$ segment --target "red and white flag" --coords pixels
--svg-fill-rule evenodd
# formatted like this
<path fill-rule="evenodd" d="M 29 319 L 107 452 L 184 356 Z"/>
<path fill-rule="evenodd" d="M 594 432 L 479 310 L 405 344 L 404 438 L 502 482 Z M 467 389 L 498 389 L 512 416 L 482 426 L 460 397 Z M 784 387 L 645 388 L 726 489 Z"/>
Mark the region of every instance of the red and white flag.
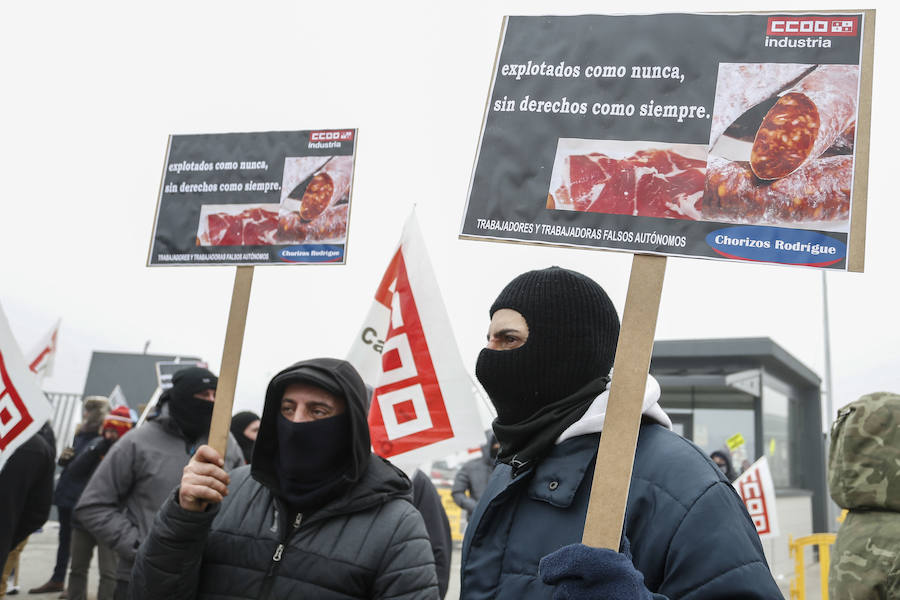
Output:
<path fill-rule="evenodd" d="M 374 392 L 369 414 L 369 425 L 374 453 L 403 465 L 415 465 L 484 444 L 484 435 L 471 379 L 463 365 L 414 212 L 405 224 L 399 246 L 393 255 L 375 294 L 374 302 L 347 356 Z"/>
<path fill-rule="evenodd" d="M 17 448 L 37 432 L 50 417 L 51 407 L 39 387 L 37 380 L 26 364 L 20 348 L 13 335 L 6 317 L 0 307 L 0 469 Z"/>
<path fill-rule="evenodd" d="M 60 321 L 58 320 L 54 326 L 41 338 L 26 356 L 29 369 L 36 374 L 39 382 L 46 377 L 51 376 L 57 349 L 57 343 Z"/>
<path fill-rule="evenodd" d="M 761 539 L 778 536 L 779 532 L 775 496 L 775 490 L 767 459 L 763 456 L 753 464 L 734 481 L 733 485 L 743 500 Z"/>

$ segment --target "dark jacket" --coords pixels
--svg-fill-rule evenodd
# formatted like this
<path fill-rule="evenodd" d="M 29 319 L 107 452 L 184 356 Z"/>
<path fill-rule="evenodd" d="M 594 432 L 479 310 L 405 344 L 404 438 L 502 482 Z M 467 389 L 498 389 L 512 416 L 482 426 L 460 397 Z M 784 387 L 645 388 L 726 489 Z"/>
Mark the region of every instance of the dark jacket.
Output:
<path fill-rule="evenodd" d="M 57 481 L 52 502 L 60 508 L 74 508 L 79 498 L 100 460 L 109 448 L 109 443 L 96 433 L 77 433 L 73 445 L 75 454 L 66 464 Z"/>
<path fill-rule="evenodd" d="M 763 599 L 782 598 L 767 566 L 758 535 L 738 495 L 716 467 L 697 446 L 656 424 L 641 426 L 625 517 L 625 533 L 630 540 L 634 566 L 643 573 L 647 588 L 661 597 L 691 599 Z M 581 541 L 591 487 L 599 433 L 566 439 L 536 466 L 513 475 L 509 465 L 499 464 L 466 530 L 462 558 L 462 600 L 491 599 L 551 598 L 553 589 L 543 584 L 538 575 L 539 559 L 565 545 Z"/>
<path fill-rule="evenodd" d="M 100 542 L 114 549 L 119 557 L 117 580 L 128 581 L 137 547 L 147 534 L 156 513 L 180 481 L 184 467 L 189 461 L 197 446 L 205 442 L 205 436 L 193 442 L 186 441 L 183 434 L 164 403 L 159 413 L 152 419 L 127 434 L 114 444 L 90 478 L 76 506 L 73 517 Z M 235 440 L 229 435 L 225 460 L 227 470 L 244 464 L 243 457 Z"/>
<path fill-rule="evenodd" d="M 0 471 L 0 565 L 5 564 L 8 553 L 31 533 L 41 527 L 47 519 L 50 511 L 55 467 L 55 448 L 52 442 L 52 432 L 47 425 L 15 450 Z"/>
<path fill-rule="evenodd" d="M 439 594 L 441 598 L 445 597 L 449 584 L 452 556 L 452 537 L 449 521 L 440 495 L 431 480 L 421 470 L 416 469 L 412 479 L 413 493 L 413 504 L 422 515 L 434 557 L 439 589 Z"/>
<path fill-rule="evenodd" d="M 432 555 L 422 518 L 411 503 L 410 482 L 399 469 L 371 453 L 364 405 L 366 392 L 361 380 L 350 364 L 330 358 L 301 362 L 275 376 L 268 389 L 252 464 L 233 472 L 228 494 L 220 505 L 213 505 L 205 513 L 182 510 L 175 495 L 171 495 L 156 518 L 149 536 L 140 548 L 134 569 L 131 590 L 135 600 L 153 599 L 296 598 L 339 599 L 360 598 L 437 599 L 438 590 Z M 345 474 L 350 488 L 309 514 L 290 514 L 281 497 L 273 462 L 277 452 L 276 421 L 285 384 L 300 367 L 311 367 L 343 389 L 354 437 L 351 463 Z"/>

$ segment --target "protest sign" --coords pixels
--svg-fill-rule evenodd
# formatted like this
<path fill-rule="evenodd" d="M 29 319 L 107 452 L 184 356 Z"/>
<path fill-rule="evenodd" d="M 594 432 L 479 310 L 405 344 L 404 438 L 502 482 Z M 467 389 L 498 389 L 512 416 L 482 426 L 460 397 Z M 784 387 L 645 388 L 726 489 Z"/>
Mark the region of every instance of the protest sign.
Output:
<path fill-rule="evenodd" d="M 405 224 L 399 246 L 393 255 L 376 291 L 372 305 L 347 356 L 374 391 L 369 414 L 370 433 L 374 452 L 401 465 L 415 465 L 483 444 L 484 438 L 472 382 L 463 364 L 414 212 Z"/>
<path fill-rule="evenodd" d="M 874 30 L 874 10 L 810 13 L 506 17 L 504 23 L 459 237 L 635 252 L 617 349 L 606 425 L 593 478 L 605 484 L 593 487 L 583 538 L 585 544 L 618 549 L 640 417 L 640 400 L 647 374 L 667 255 L 863 271 Z"/>
<path fill-rule="evenodd" d="M 355 129 L 285 132 L 239 133 L 170 136 L 147 265 L 236 265 L 322 263 L 344 263 L 348 227 L 356 133 Z"/>
<path fill-rule="evenodd" d="M 680 14 L 506 18 L 461 230 L 461 236 L 656 254 L 860 270 L 847 261 L 854 239 L 864 237 L 871 73 L 871 54 L 864 60 L 863 36 L 871 34 L 874 17 L 861 11 L 836 14 Z"/>
<path fill-rule="evenodd" d="M 46 377 L 52 374 L 53 367 L 56 354 L 58 333 L 59 332 L 60 320 L 37 342 L 27 356 L 29 361 L 28 365 L 30 370 L 37 375 L 38 382 L 40 382 Z"/>
<path fill-rule="evenodd" d="M 734 481 L 733 485 L 741 497 L 761 538 L 776 537 L 779 533 L 775 496 L 775 489 L 766 457 L 763 456 L 753 464 Z"/>
<path fill-rule="evenodd" d="M 0 306 L 0 470 L 15 450 L 39 430 L 49 419 L 51 412 L 50 404 L 38 386 L 38 382 L 33 373 L 26 364 L 19 346 L 14 337 L 4 312 Z"/>

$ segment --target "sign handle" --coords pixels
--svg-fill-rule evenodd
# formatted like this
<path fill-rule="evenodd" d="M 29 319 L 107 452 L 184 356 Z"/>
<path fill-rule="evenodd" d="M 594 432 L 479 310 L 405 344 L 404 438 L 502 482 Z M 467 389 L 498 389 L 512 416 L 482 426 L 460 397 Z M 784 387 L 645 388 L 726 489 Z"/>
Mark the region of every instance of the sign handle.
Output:
<path fill-rule="evenodd" d="M 209 444 L 224 457 L 226 451 L 238 371 L 248 309 L 254 266 L 237 266 L 220 370 L 216 397 L 209 435 Z"/>
<path fill-rule="evenodd" d="M 667 257 L 634 254 L 622 323 L 615 358 L 608 406 L 603 430 L 599 443 L 592 488 L 582 541 L 585 545 L 618 550 L 623 524 L 642 409 L 642 405 L 650 361 Z"/>

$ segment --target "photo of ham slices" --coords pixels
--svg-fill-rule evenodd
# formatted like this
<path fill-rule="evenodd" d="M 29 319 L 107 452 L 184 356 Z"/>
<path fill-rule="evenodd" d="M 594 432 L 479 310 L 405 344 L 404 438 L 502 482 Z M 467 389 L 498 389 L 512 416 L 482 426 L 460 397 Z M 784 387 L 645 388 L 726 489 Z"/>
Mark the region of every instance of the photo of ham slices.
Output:
<path fill-rule="evenodd" d="M 278 204 L 258 204 L 254 205 L 202 205 L 197 237 L 197 246 L 239 246 L 270 245 L 276 243 L 276 235 L 278 212 Z"/>
<path fill-rule="evenodd" d="M 598 151 L 585 153 L 566 153 L 565 140 L 561 140 L 554 167 L 547 203 L 549 209 L 680 219 L 701 219 L 700 206 L 704 188 L 706 160 L 686 156 L 672 149 L 650 147 L 636 150 L 622 158 L 613 158 L 628 146 L 618 142 L 592 141 Z M 645 141 L 630 146 L 646 146 Z M 696 154 L 703 154 L 698 148 Z"/>

